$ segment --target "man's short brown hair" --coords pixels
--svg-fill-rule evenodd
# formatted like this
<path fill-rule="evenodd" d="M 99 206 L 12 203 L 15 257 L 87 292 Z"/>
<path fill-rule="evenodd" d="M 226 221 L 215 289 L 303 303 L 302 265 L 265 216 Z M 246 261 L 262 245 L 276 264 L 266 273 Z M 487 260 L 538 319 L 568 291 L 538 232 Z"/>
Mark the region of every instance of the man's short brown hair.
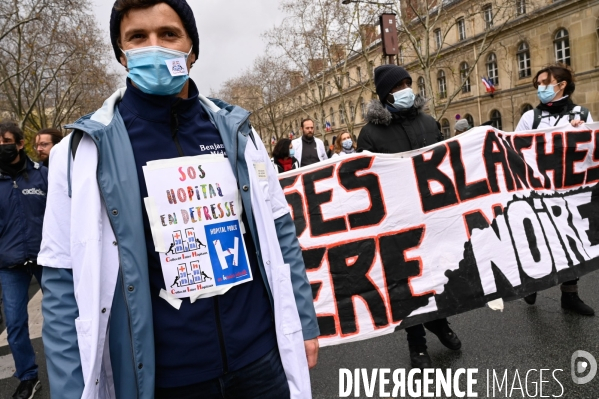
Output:
<path fill-rule="evenodd" d="M 310 121 L 314 123 L 312 119 L 310 118 L 306 118 L 302 120 L 301 121 L 301 127 L 303 130 L 304 124 L 305 122 Z"/>

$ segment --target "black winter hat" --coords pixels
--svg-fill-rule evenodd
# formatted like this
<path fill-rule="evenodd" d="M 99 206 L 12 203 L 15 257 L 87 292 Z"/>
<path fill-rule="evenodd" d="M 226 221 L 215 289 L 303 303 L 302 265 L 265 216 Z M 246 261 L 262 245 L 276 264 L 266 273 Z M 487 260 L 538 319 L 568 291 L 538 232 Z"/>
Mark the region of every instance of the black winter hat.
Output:
<path fill-rule="evenodd" d="M 376 91 L 380 100 L 384 105 L 386 102 L 386 98 L 394 87 L 404 79 L 408 78 L 412 81 L 410 74 L 402 67 L 395 65 L 381 65 L 374 69 L 374 80 Z"/>
<path fill-rule="evenodd" d="M 167 3 L 179 15 L 186 30 L 193 43 L 192 51 L 196 56 L 196 61 L 199 56 L 199 38 L 195 18 L 192 10 L 186 0 L 158 0 L 153 2 L 149 1 L 148 3 L 152 4 Z M 118 44 L 118 40 L 120 35 L 120 25 L 122 17 L 121 13 L 115 10 L 116 2 L 113 6 L 110 21 L 110 31 L 111 41 L 117 60 L 120 62 L 121 51 Z"/>

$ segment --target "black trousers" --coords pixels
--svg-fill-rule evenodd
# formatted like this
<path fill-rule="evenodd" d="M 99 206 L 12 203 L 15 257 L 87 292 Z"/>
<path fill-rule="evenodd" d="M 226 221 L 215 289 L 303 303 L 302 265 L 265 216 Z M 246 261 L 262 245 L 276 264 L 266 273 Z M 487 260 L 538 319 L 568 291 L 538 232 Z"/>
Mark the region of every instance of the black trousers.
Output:
<path fill-rule="evenodd" d="M 438 330 L 448 323 L 446 318 L 443 318 L 409 327 L 408 326 L 405 330 L 407 334 L 407 339 L 409 346 L 421 349 L 426 349 L 426 334 L 425 327 L 431 330 Z"/>

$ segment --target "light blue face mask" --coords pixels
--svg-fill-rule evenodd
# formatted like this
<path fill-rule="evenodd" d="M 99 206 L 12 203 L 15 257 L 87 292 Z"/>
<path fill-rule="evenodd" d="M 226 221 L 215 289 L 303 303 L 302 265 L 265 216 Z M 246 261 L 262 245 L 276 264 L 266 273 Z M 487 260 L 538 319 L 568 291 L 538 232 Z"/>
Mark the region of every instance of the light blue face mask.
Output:
<path fill-rule="evenodd" d="M 183 87 L 189 78 L 187 67 L 187 59 L 192 50 L 187 53 L 158 46 L 149 46 L 130 50 L 123 51 L 127 59 L 128 76 L 143 93 L 155 95 L 174 95 L 180 93 Z"/>
<path fill-rule="evenodd" d="M 289 155 L 290 157 L 294 157 L 295 153 L 295 150 L 294 149 L 290 149 L 289 151 Z"/>
<path fill-rule="evenodd" d="M 538 87 L 538 91 L 537 93 L 540 101 L 544 104 L 546 104 L 552 101 L 556 95 L 556 93 L 554 90 L 555 85 L 539 85 Z"/>
<path fill-rule="evenodd" d="M 346 139 L 342 141 L 342 147 L 346 150 L 350 150 L 353 146 L 353 144 L 352 139 Z"/>
<path fill-rule="evenodd" d="M 394 103 L 392 104 L 396 109 L 400 110 L 404 109 L 408 109 L 412 107 L 414 103 L 415 96 L 411 88 L 407 88 L 396 92 L 392 94 L 394 98 Z"/>

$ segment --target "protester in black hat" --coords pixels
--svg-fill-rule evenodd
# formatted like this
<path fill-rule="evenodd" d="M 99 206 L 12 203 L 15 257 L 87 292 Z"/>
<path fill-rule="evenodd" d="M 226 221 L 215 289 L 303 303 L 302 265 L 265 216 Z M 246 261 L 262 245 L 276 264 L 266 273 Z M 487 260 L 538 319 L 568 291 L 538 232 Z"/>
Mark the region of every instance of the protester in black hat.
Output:
<path fill-rule="evenodd" d="M 70 125 L 72 140 L 64 140 L 53 148 L 42 247 L 38 262 L 44 266 L 43 338 L 52 398 L 68 399 L 85 398 L 129 399 L 243 398 L 278 399 L 310 396 L 309 368 L 317 364 L 319 329 L 305 267 L 290 210 L 265 147 L 248 121 L 249 111 L 201 95 L 188 72 L 199 56 L 199 38 L 191 6 L 184 0 L 117 0 L 112 9 L 110 28 L 115 55 L 128 72 L 127 87 L 114 93 L 99 110 Z M 167 182 L 143 173 L 153 166 L 177 170 L 178 162 L 188 165 L 171 178 L 179 198 L 168 197 L 171 204 L 188 202 L 167 219 L 150 208 L 152 185 Z M 200 208 L 201 192 L 206 200 L 208 190 L 213 202 Z"/>
<path fill-rule="evenodd" d="M 372 152 L 385 153 L 397 153 L 412 150 L 436 143 L 443 139 L 436 122 L 432 117 L 421 112 L 426 100 L 419 95 L 414 95 L 411 88 L 412 80 L 409 74 L 404 68 L 393 65 L 383 65 L 376 68 L 374 74 L 375 85 L 379 100 L 374 100 L 370 103 L 366 117 L 367 124 L 363 127 L 358 138 L 358 148 Z M 427 350 L 424 326 L 436 335 L 443 344 L 450 349 L 457 350 L 461 348 L 461 343 L 459 339 L 449 326 L 447 319 L 444 318 L 406 328 L 412 367 L 419 368 L 429 368 L 433 366 Z"/>

